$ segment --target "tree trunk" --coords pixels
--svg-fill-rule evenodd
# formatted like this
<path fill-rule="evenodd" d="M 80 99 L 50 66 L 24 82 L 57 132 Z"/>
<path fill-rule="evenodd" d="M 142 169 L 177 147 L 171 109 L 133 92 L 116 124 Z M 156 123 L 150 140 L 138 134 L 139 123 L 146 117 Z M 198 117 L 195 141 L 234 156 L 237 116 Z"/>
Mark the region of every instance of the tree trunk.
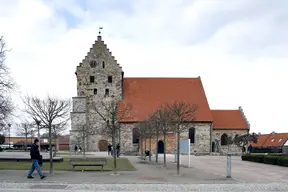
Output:
<path fill-rule="evenodd" d="M 115 136 L 116 130 L 115 131 L 115 127 L 116 126 L 112 125 L 113 126 L 112 131 L 112 138 L 113 152 L 114 165 L 113 170 L 114 170 L 114 174 L 117 174 L 117 161 L 116 163 L 117 159 L 117 155 L 116 157 L 117 153 L 116 145 L 115 138 L 116 140 Z"/>
<path fill-rule="evenodd" d="M 52 151 L 53 153 L 52 144 L 52 125 L 49 125 L 49 147 L 50 151 L 49 149 L 50 159 L 50 174 L 54 173 L 53 172 L 53 155 Z"/>
<path fill-rule="evenodd" d="M 156 163 L 158 163 L 158 142 L 159 134 L 156 134 L 156 157 L 155 155 L 156 159 Z"/>
<path fill-rule="evenodd" d="M 164 155 L 163 153 L 164 157 L 164 167 L 166 167 L 166 133 L 163 134 L 163 138 L 164 142 L 163 140 L 164 146 Z"/>
<path fill-rule="evenodd" d="M 150 137 L 149 140 L 149 161 L 151 161 L 151 156 L 152 150 L 151 152 L 152 146 L 152 137 Z"/>
<path fill-rule="evenodd" d="M 28 135 L 26 133 L 25 142 L 25 152 L 27 150 L 28 140 Z"/>
<path fill-rule="evenodd" d="M 118 142 L 120 146 L 120 147 L 121 150 L 121 145 L 120 145 L 121 141 L 121 129 L 119 124 L 118 135 Z"/>
<path fill-rule="evenodd" d="M 146 143 L 147 139 L 145 135 L 144 139 L 145 139 L 144 147 L 145 151 L 144 152 L 146 151 L 147 147 L 146 148 Z"/>
<path fill-rule="evenodd" d="M 141 136 L 139 141 L 140 147 L 140 156 L 143 157 L 143 137 Z"/>
<path fill-rule="evenodd" d="M 86 136 L 84 130 L 82 134 L 82 138 L 83 146 L 82 144 L 83 150 L 83 155 L 85 158 L 86 150 L 85 142 L 86 138 L 85 140 Z"/>
<path fill-rule="evenodd" d="M 41 152 L 41 144 L 40 133 L 40 129 L 38 124 L 37 127 L 38 134 L 39 144 L 39 149 Z"/>
<path fill-rule="evenodd" d="M 177 131 L 177 173 L 179 176 L 180 172 L 180 128 L 178 124 Z"/>

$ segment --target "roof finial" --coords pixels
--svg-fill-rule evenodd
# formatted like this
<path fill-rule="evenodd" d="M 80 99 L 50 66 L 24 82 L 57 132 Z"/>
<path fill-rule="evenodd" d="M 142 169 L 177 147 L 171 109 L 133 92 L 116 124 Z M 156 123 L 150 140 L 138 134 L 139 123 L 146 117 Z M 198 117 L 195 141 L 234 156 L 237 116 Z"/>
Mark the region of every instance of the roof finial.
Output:
<path fill-rule="evenodd" d="M 101 34 L 101 31 L 103 28 L 104 27 L 99 27 L 99 33 L 98 31 L 100 37 Z"/>

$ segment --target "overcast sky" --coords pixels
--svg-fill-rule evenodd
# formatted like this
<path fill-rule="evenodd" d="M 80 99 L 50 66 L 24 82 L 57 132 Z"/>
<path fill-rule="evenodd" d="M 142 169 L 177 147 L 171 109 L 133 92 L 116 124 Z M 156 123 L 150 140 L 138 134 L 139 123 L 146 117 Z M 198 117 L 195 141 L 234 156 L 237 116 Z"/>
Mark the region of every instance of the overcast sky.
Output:
<path fill-rule="evenodd" d="M 38 0 L 0 0 L 0 35 L 4 35 L 7 44 L 12 50 L 8 55 L 7 64 L 19 86 L 18 93 L 13 96 L 14 102 L 19 102 L 19 95 L 28 93 L 44 97 L 48 94 L 66 98 L 76 97 L 76 78 L 74 73 L 77 65 L 81 62 L 97 37 L 99 25 L 103 27 L 103 38 L 123 69 L 126 77 L 201 77 L 211 109 L 236 109 L 241 105 L 251 124 L 251 130 L 256 132 L 269 133 L 273 131 L 280 132 L 288 132 L 287 120 L 288 96 L 287 88 L 288 76 L 288 0 L 268 0 L 150 0 Z"/>

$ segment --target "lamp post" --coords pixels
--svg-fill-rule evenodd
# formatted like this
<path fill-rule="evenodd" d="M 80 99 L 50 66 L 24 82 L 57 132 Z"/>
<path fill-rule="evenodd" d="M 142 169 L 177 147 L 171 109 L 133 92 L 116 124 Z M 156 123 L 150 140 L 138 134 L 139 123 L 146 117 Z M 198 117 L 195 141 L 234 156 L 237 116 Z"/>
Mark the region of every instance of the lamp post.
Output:
<path fill-rule="evenodd" d="M 8 137 L 9 145 L 9 150 L 10 148 L 10 144 L 11 130 L 11 125 L 12 124 L 8 123 L 8 127 L 9 131 L 8 129 L 9 133 L 9 139 Z"/>

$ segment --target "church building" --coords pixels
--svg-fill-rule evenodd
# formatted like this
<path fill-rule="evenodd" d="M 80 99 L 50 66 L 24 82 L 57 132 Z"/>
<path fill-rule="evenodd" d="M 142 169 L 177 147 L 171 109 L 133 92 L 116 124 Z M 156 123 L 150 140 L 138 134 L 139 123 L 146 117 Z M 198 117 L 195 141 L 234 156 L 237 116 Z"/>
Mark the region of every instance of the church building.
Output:
<path fill-rule="evenodd" d="M 73 98 L 73 108 L 71 114 L 70 147 L 80 142 L 76 139 L 79 134 L 76 130 L 79 125 L 84 125 L 88 120 L 95 128 L 102 125 L 97 114 L 91 112 L 93 103 L 110 97 L 125 102 L 132 106 L 131 118 L 121 120 L 121 138 L 120 143 L 122 151 L 131 152 L 139 149 L 139 140 L 135 131 L 139 122 L 143 121 L 152 113 L 159 108 L 161 104 L 170 103 L 173 101 L 183 101 L 189 104 L 196 104 L 197 106 L 195 121 L 190 122 L 186 132 L 181 134 L 181 138 L 186 139 L 190 138 L 191 148 L 191 153 L 208 154 L 214 152 L 220 148 L 220 152 L 226 153 L 228 148 L 227 145 L 227 137 L 232 137 L 249 133 L 250 125 L 245 116 L 242 108 L 240 107 L 230 110 L 218 110 L 210 109 L 203 86 L 202 82 L 200 77 L 192 78 L 150 78 L 124 77 L 124 71 L 107 47 L 100 35 L 99 35 L 82 62 L 78 65 L 75 73 L 77 78 L 77 96 Z M 106 151 L 108 142 L 111 143 L 111 139 L 104 135 L 90 134 L 85 144 L 88 151 Z M 167 140 L 166 149 L 169 154 L 176 145 L 176 139 L 175 134 L 169 134 Z M 158 142 L 153 141 L 153 152 L 158 146 L 158 151 L 162 151 L 163 145 L 161 138 Z M 242 149 L 232 145 L 231 150 L 234 152 L 241 152 Z"/>

